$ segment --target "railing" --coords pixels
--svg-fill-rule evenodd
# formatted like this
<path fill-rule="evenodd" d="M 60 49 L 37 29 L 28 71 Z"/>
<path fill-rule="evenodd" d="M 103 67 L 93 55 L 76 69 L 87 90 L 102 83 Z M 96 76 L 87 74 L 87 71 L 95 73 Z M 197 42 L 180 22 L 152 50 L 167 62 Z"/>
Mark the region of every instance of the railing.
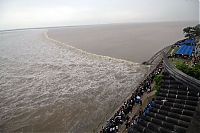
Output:
<path fill-rule="evenodd" d="M 187 86 L 190 86 L 190 88 L 195 90 L 196 91 L 200 92 L 200 80 L 198 80 L 186 74 L 179 70 L 173 65 L 170 63 L 166 53 L 164 51 L 163 53 L 163 64 L 166 71 L 170 73 L 171 76 L 182 83 Z"/>

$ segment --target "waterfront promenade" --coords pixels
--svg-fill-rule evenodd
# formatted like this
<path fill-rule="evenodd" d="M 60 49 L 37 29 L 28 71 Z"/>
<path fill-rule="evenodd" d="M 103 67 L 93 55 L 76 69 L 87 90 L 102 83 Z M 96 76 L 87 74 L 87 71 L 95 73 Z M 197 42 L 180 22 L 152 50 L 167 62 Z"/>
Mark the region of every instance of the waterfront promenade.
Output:
<path fill-rule="evenodd" d="M 186 133 L 190 129 L 191 131 L 191 125 L 196 128 L 199 126 L 194 126 L 194 122 L 193 117 L 197 110 L 195 109 L 199 106 L 200 82 L 197 80 L 177 70 L 174 66 L 169 63 L 168 56 L 171 46 L 169 46 L 155 54 L 150 60 L 143 64 L 150 64 L 156 68 L 150 69 L 150 74 L 148 73 L 144 81 L 140 83 L 139 88 L 137 88 L 135 92 L 133 92 L 131 96 L 110 119 L 100 132 L 105 133 L 113 133 L 118 132 L 122 133 L 126 132 L 133 133 L 154 133 L 158 132 L 165 133 L 175 133 L 173 132 L 182 133 Z M 162 71 L 163 79 L 162 84 L 160 90 L 152 90 L 155 84 L 154 84 L 153 80 L 155 76 L 161 73 Z M 160 61 L 156 66 L 154 61 Z M 139 102 L 136 100 L 139 95 Z"/>

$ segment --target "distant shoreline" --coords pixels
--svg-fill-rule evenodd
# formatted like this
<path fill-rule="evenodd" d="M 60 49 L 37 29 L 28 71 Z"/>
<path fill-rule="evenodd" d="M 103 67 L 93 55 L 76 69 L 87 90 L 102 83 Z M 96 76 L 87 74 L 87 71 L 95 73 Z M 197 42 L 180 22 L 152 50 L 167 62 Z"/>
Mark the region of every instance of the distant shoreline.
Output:
<path fill-rule="evenodd" d="M 75 25 L 68 25 L 54 26 L 50 26 L 44 27 L 46 26 L 42 27 L 44 26 L 38 27 L 32 27 L 28 28 L 30 27 L 20 28 L 12 29 L 0 30 L 0 34 L 2 32 L 17 31 L 26 30 L 43 29 L 47 29 L 58 28 L 73 27 L 78 27 L 87 26 L 91 26 L 106 25 L 119 25 L 123 24 L 121 25 L 126 24 L 145 24 L 160 23 L 186 23 L 184 22 L 189 23 L 198 23 L 200 22 L 186 21 L 159 21 L 161 22 L 156 21 L 154 22 L 135 22 L 119 23 L 109 23 L 95 24 L 91 24 Z"/>

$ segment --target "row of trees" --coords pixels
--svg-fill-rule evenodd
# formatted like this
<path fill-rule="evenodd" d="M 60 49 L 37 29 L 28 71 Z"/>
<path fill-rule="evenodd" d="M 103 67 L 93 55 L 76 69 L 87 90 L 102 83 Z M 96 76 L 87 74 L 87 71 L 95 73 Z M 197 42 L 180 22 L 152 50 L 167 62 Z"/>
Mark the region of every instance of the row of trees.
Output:
<path fill-rule="evenodd" d="M 194 66 L 195 67 L 189 67 L 191 66 L 187 65 L 183 62 L 177 62 L 176 65 L 177 68 L 188 75 L 193 77 L 199 80 L 200 80 L 200 65 L 199 64 Z"/>
<path fill-rule="evenodd" d="M 183 29 L 183 31 L 185 35 L 185 37 L 193 38 L 194 37 L 199 37 L 200 35 L 200 24 L 197 25 L 193 27 L 187 27 Z"/>

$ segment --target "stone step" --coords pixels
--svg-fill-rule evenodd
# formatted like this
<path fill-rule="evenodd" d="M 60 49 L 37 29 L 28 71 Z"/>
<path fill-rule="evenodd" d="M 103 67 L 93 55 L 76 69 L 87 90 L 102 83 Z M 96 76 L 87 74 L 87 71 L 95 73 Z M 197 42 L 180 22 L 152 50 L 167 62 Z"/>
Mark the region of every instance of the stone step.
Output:
<path fill-rule="evenodd" d="M 182 115 L 172 112 L 170 112 L 163 110 L 155 108 L 151 108 L 153 109 L 150 109 L 150 112 L 156 113 L 167 116 L 172 118 L 179 119 L 183 121 L 190 122 L 192 118 L 192 117 L 184 115 Z"/>
<path fill-rule="evenodd" d="M 137 126 L 139 125 L 134 125 L 136 126 L 132 126 L 128 129 L 128 133 L 141 133 L 141 132 L 137 130 Z"/>
<path fill-rule="evenodd" d="M 137 125 L 132 125 L 131 127 L 130 125 L 130 129 L 129 127 L 127 132 L 130 133 L 141 133 L 136 129 Z M 122 133 L 125 131 L 121 130 L 123 131 L 118 131 Z"/>
<path fill-rule="evenodd" d="M 177 125 L 181 127 L 188 128 L 189 124 L 189 122 L 187 122 L 180 120 L 165 116 L 157 113 L 149 112 L 147 115 L 154 118 L 159 119 L 162 121 L 164 121 L 168 123 L 171 123 Z"/>
<path fill-rule="evenodd" d="M 175 80 L 173 77 L 169 76 L 165 76 L 164 75 L 163 80 Z"/>
<path fill-rule="evenodd" d="M 164 71 L 162 74 L 165 76 L 171 75 L 169 73 Z"/>
<path fill-rule="evenodd" d="M 173 102 L 166 101 L 164 102 L 159 100 L 155 100 L 155 103 L 158 104 L 167 106 L 177 108 L 189 110 L 194 111 L 196 110 L 196 106 L 187 105 L 185 104 L 181 104 Z"/>
<path fill-rule="evenodd" d="M 193 111 L 182 109 L 170 107 L 163 105 L 162 105 L 157 104 L 153 105 L 153 107 L 158 109 L 163 110 L 170 112 L 176 113 L 182 115 L 191 116 L 192 117 L 194 113 L 194 111 Z"/>
<path fill-rule="evenodd" d="M 175 125 L 174 124 L 163 121 L 162 121 L 159 119 L 153 118 L 148 116 L 144 116 L 141 118 L 147 121 L 151 122 L 159 126 L 163 126 L 162 127 L 167 129 L 173 131 L 181 133 L 185 133 L 186 132 L 186 128 L 185 128 Z"/>
<path fill-rule="evenodd" d="M 198 101 L 199 99 L 200 98 L 191 96 L 183 95 L 178 95 L 169 93 L 165 93 L 159 92 L 157 96 L 163 96 L 161 97 L 171 98 L 184 100 L 193 101 Z"/>
<path fill-rule="evenodd" d="M 191 91 L 187 91 L 174 89 L 167 89 L 161 88 L 159 91 L 159 92 L 164 93 L 179 94 L 177 95 L 181 94 L 179 95 L 184 95 L 191 96 L 198 97 L 198 94 L 195 92 Z"/>
<path fill-rule="evenodd" d="M 178 81 L 169 79 L 165 79 L 163 83 L 164 84 L 168 84 L 166 85 L 170 84 L 174 84 L 181 85 L 183 84 L 179 82 Z"/>
<path fill-rule="evenodd" d="M 161 88 L 168 89 L 173 89 L 187 91 L 193 91 L 188 87 L 183 85 L 171 84 L 163 84 L 162 83 Z"/>
<path fill-rule="evenodd" d="M 141 123 L 139 124 L 155 132 L 162 133 L 174 133 L 174 132 L 162 127 L 155 124 L 151 122 L 149 122 L 143 119 L 141 119 L 139 123 Z"/>
<path fill-rule="evenodd" d="M 143 133 L 156 133 L 156 132 L 149 129 L 140 124 L 140 121 L 138 124 L 134 126 L 134 130 L 135 128 L 134 132 L 127 132 L 130 133 L 138 133 L 136 132 Z"/>
<path fill-rule="evenodd" d="M 176 103 L 183 104 L 187 105 L 196 106 L 198 105 L 198 101 L 194 101 L 181 99 L 168 98 L 161 96 L 157 96 L 156 99 L 161 101 L 162 100 L 167 100 L 165 101 Z"/>

